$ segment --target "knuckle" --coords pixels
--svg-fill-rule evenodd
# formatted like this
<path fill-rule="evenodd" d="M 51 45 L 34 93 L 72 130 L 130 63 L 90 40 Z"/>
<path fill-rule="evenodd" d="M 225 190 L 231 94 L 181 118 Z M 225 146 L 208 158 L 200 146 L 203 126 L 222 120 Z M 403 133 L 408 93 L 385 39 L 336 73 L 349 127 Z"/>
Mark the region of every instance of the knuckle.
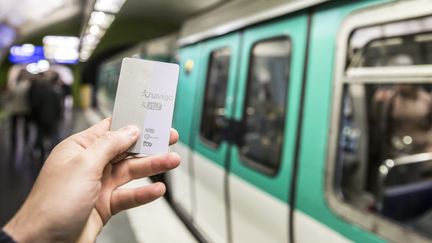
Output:
<path fill-rule="evenodd" d="M 81 165 L 85 165 L 89 164 L 90 161 L 92 161 L 92 156 L 91 158 L 90 154 L 85 151 L 82 152 L 76 156 L 75 156 L 73 160 L 75 161 L 73 162 Z"/>
<path fill-rule="evenodd" d="M 106 133 L 100 137 L 101 140 L 106 142 L 110 143 L 115 141 L 115 136 L 114 138 L 113 132 L 108 132 Z"/>
<path fill-rule="evenodd" d="M 126 149 L 126 145 L 128 145 L 122 134 L 118 132 L 108 132 L 101 137 L 102 141 L 106 144 L 107 148 L 113 155 L 117 155 L 121 153 Z"/>
<path fill-rule="evenodd" d="M 97 138 L 97 136 L 91 133 L 87 132 L 82 132 L 76 135 L 80 135 L 79 136 L 79 137 L 77 136 L 77 138 L 81 139 L 83 145 L 86 147 L 90 146 Z"/>

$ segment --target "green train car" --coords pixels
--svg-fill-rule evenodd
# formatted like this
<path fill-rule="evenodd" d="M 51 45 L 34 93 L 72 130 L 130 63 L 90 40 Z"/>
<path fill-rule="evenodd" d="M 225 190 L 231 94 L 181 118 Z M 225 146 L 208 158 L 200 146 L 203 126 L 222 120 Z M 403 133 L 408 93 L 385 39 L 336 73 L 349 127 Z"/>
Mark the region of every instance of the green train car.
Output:
<path fill-rule="evenodd" d="M 265 1 L 233 1 L 187 21 L 180 32 L 178 54 L 181 71 L 173 125 L 180 132 L 180 142 L 172 148 L 182 156 L 182 166 L 168 174 L 168 187 L 171 192 L 173 204 L 205 241 L 243 243 L 262 242 L 432 242 L 432 145 L 432 0 L 395 1 L 373 0 L 318 1 L 308 0 L 288 1 L 270 0 Z"/>
<path fill-rule="evenodd" d="M 111 116 L 113 111 L 114 103 L 120 71 L 122 59 L 125 57 L 144 58 L 150 60 L 168 62 L 175 60 L 175 51 L 178 34 L 174 32 L 165 36 L 145 41 L 106 60 L 98 68 L 95 92 L 97 103 L 97 107 L 98 113 L 101 113 L 104 117 Z"/>
<path fill-rule="evenodd" d="M 165 61 L 177 60 L 181 67 L 173 125 L 180 132 L 180 142 L 171 148 L 182 156 L 182 166 L 166 175 L 172 205 L 202 241 L 244 243 L 261 242 L 432 242 L 432 0 L 292 0 L 234 0 L 184 22 L 180 33 L 147 42 L 106 62 L 99 68 L 98 93 L 99 108 L 108 116 L 111 110 L 122 56 L 134 56 Z"/>

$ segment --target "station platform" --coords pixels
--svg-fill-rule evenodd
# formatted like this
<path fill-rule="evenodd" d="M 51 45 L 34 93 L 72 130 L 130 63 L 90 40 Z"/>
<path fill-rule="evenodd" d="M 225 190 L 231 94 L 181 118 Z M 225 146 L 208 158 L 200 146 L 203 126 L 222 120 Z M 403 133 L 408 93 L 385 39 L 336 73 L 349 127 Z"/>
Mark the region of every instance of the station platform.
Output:
<path fill-rule="evenodd" d="M 173 210 L 165 198 L 161 198 L 149 204 L 120 213 L 112 217 L 99 236 L 97 242 L 103 243 L 126 242 L 130 243 L 169 242 L 197 242 L 194 237 Z M 33 157 L 29 146 L 35 138 L 35 129 L 30 129 L 29 141 L 24 143 L 22 130 L 18 134 L 18 138 L 15 157 L 11 155 L 10 138 L 10 123 L 4 114 L 0 123 L 0 149 L 2 156 L 0 158 L 0 205 L 2 205 L 0 212 L 0 225 L 3 226 L 16 213 L 30 191 L 33 184 L 40 170 L 40 164 Z M 86 110 L 76 110 L 65 116 L 67 118 L 63 121 L 60 137 L 65 138 L 71 134 L 85 129 L 103 118 L 101 114 L 91 109 Z M 151 183 L 150 179 L 135 180 L 122 187 L 138 187 Z"/>

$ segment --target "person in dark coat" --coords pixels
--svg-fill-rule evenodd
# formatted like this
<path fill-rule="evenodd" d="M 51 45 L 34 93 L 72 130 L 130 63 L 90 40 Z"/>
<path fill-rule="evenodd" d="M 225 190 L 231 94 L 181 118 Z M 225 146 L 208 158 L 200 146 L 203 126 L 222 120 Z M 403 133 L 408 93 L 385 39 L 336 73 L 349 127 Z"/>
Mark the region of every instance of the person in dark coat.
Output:
<path fill-rule="evenodd" d="M 32 119 L 35 123 L 37 128 L 37 137 L 35 145 L 35 148 L 39 155 L 41 161 L 43 161 L 47 152 L 58 142 L 59 138 L 58 131 L 60 122 L 61 122 L 63 113 L 62 94 L 57 85 L 58 79 L 59 78 L 57 73 L 48 70 L 47 72 L 40 74 L 38 79 L 34 82 L 32 84 L 29 91 L 29 98 L 31 106 L 31 113 Z"/>
<path fill-rule="evenodd" d="M 20 128 L 19 123 L 22 122 L 22 129 L 24 133 L 24 142 L 20 142 L 24 147 L 29 136 L 29 104 L 27 98 L 29 88 L 31 83 L 29 77 L 28 73 L 24 70 L 22 70 L 19 75 L 14 86 L 10 87 L 9 96 L 9 102 L 8 109 L 10 113 L 11 119 L 11 154 L 13 158 L 15 158 L 16 152 L 18 146 L 17 141 L 20 141 L 18 137 Z"/>

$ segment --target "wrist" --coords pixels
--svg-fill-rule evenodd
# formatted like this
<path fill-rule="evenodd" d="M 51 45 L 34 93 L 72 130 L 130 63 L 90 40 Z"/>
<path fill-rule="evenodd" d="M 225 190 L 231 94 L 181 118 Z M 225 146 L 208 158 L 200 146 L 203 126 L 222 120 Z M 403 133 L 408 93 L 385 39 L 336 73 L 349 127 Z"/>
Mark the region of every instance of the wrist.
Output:
<path fill-rule="evenodd" d="M 104 225 L 100 216 L 97 211 L 93 209 L 80 235 L 78 240 L 75 242 L 80 243 L 95 242 L 97 237 L 101 231 Z"/>
<path fill-rule="evenodd" d="M 30 242 L 32 241 L 32 237 L 30 235 L 31 233 L 27 231 L 26 227 L 23 224 L 19 218 L 17 214 L 4 226 L 3 231 L 11 238 L 16 242 Z"/>
<path fill-rule="evenodd" d="M 29 210 L 25 202 L 22 207 L 17 213 L 5 226 L 3 230 L 7 234 L 15 241 L 20 243 L 31 242 L 39 242 L 43 241 L 48 240 L 48 236 L 46 230 L 44 230 L 44 226 L 45 222 L 43 218 L 38 216 L 36 210 Z"/>

